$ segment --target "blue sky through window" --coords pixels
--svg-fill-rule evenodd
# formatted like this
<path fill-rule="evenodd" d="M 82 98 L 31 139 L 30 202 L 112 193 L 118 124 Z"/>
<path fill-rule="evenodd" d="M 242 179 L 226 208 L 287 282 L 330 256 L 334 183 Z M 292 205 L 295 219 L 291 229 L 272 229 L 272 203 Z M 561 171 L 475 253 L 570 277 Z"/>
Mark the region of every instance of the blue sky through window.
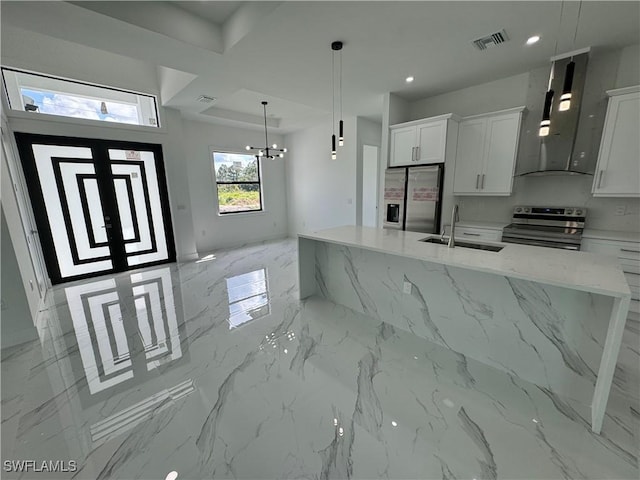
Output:
<path fill-rule="evenodd" d="M 101 111 L 102 101 L 100 100 L 66 94 L 41 91 L 27 88 L 21 88 L 21 95 L 32 98 L 34 104 L 38 106 L 40 113 L 44 113 L 69 117 L 139 125 L 138 109 L 136 105 L 104 100 L 107 110 L 106 114 Z"/>

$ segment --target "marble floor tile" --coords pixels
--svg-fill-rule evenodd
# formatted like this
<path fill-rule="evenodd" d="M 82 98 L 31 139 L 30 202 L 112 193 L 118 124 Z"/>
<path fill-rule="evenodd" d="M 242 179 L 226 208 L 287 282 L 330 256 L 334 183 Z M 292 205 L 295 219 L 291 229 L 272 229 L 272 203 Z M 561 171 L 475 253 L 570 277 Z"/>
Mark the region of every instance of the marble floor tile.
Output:
<path fill-rule="evenodd" d="M 297 301 L 297 243 L 290 239 L 217 252 L 207 261 L 163 266 L 56 286 L 38 320 L 39 341 L 2 353 L 2 460 L 74 461 L 77 468 L 68 472 L 3 472 L 3 478 L 164 479 L 174 470 L 180 479 L 238 478 L 365 479 L 519 479 L 638 478 L 640 422 L 636 400 L 628 391 L 613 392 L 601 436 L 590 433 L 589 408 L 369 317 L 318 298 Z"/>

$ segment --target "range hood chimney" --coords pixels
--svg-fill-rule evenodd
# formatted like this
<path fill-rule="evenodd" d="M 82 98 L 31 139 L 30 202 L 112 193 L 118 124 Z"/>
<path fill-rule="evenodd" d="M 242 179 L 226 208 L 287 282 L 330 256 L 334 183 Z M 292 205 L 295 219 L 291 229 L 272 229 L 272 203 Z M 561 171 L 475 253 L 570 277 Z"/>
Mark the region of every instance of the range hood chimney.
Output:
<path fill-rule="evenodd" d="M 589 48 L 561 55 L 552 58 L 554 75 L 549 88 L 555 92 L 551 107 L 549 131 L 549 135 L 540 137 L 538 169 L 521 175 L 560 175 L 593 174 L 590 159 L 573 154 L 586 76 Z M 565 73 L 570 62 L 576 64 L 568 69 L 573 69 L 573 78 L 571 84 L 571 94 L 570 109 L 560 111 L 561 95 L 565 86 Z M 544 93 L 539 97 L 542 103 L 545 98 Z"/>

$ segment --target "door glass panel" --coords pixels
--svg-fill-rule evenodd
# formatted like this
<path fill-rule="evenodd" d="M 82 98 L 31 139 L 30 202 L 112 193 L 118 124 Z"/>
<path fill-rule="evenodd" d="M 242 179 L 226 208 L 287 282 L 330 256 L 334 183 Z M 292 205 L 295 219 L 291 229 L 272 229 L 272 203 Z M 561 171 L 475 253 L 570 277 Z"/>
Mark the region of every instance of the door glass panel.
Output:
<path fill-rule="evenodd" d="M 123 238 L 125 240 L 139 241 L 138 221 L 134 221 L 135 213 L 135 209 L 133 203 L 133 190 L 130 178 L 127 174 L 126 176 L 114 178 L 114 183 Z"/>
<path fill-rule="evenodd" d="M 94 242 L 107 244 L 107 235 L 98 187 L 97 179 L 93 177 L 91 178 L 84 178 L 82 182 L 78 184 L 82 190 L 83 188 L 87 202 L 91 227 L 89 238 L 91 242 L 91 234 L 93 234 Z"/>
<path fill-rule="evenodd" d="M 158 181 L 158 175 L 154 153 L 149 151 L 137 151 L 114 149 L 109 149 L 108 153 L 115 184 L 119 211 L 129 209 L 130 213 L 123 217 L 124 225 L 129 217 L 136 218 L 139 229 L 139 235 L 133 239 L 125 239 L 125 250 L 127 254 L 127 262 L 129 266 L 165 260 L 169 258 L 167 242 L 164 226 L 165 222 Z M 131 185 L 126 198 L 122 186 L 117 186 L 118 181 Z"/>
<path fill-rule="evenodd" d="M 86 194 L 86 190 L 79 186 L 84 180 L 95 175 L 95 167 L 91 149 L 83 147 L 44 145 L 33 144 L 32 148 L 45 206 L 46 213 L 50 227 L 61 276 L 63 278 L 110 270 L 114 267 L 110 257 L 110 248 L 106 245 L 98 245 L 99 239 L 106 240 L 101 234 L 102 229 L 98 218 L 105 218 L 100 202 L 93 202 L 94 221 L 88 221 L 90 216 Z M 100 197 L 98 192 L 94 190 L 92 195 Z M 90 243 L 91 234 L 95 241 Z"/>

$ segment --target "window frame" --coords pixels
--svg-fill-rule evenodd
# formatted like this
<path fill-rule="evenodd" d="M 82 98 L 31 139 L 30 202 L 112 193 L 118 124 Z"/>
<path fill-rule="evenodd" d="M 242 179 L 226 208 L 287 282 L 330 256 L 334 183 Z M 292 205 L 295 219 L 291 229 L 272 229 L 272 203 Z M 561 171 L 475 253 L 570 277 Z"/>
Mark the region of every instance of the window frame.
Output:
<path fill-rule="evenodd" d="M 263 165 L 258 156 L 249 154 L 245 151 L 239 151 L 235 149 L 223 149 L 210 147 L 210 158 L 213 177 L 215 190 L 215 197 L 217 205 L 217 215 L 223 217 L 230 217 L 236 215 L 244 216 L 254 214 L 261 214 L 265 213 L 265 204 L 261 169 Z M 218 181 L 215 160 L 215 153 L 232 154 L 246 156 L 250 156 L 254 157 L 257 163 L 257 181 L 240 181 L 234 182 Z M 260 202 L 260 209 L 243 210 L 224 212 L 220 211 L 220 203 L 218 186 L 221 185 L 258 185 L 259 198 Z"/>
<path fill-rule="evenodd" d="M 2 64 L 0 67 L 0 73 L 7 109 L 7 114 L 19 116 L 26 115 L 26 118 L 34 118 L 66 122 L 70 120 L 74 123 L 105 125 L 110 127 L 123 128 L 145 129 L 145 131 L 164 131 L 164 127 L 161 121 L 161 117 L 158 102 L 158 95 L 131 90 L 48 74 L 14 67 Z M 94 119 L 84 118 L 40 112 L 41 115 L 34 115 L 12 105 L 11 97 L 4 72 L 23 74 L 80 85 L 138 96 L 148 97 L 153 100 L 153 112 L 155 115 L 156 125 L 137 124 L 121 122 L 110 122 L 98 119 Z M 66 92 L 59 90 L 48 90 L 49 92 L 78 97 L 91 98 L 99 99 L 98 98 L 72 92 Z M 19 89 L 23 87 L 18 82 L 17 86 Z M 138 110 L 140 116 L 142 112 Z"/>

